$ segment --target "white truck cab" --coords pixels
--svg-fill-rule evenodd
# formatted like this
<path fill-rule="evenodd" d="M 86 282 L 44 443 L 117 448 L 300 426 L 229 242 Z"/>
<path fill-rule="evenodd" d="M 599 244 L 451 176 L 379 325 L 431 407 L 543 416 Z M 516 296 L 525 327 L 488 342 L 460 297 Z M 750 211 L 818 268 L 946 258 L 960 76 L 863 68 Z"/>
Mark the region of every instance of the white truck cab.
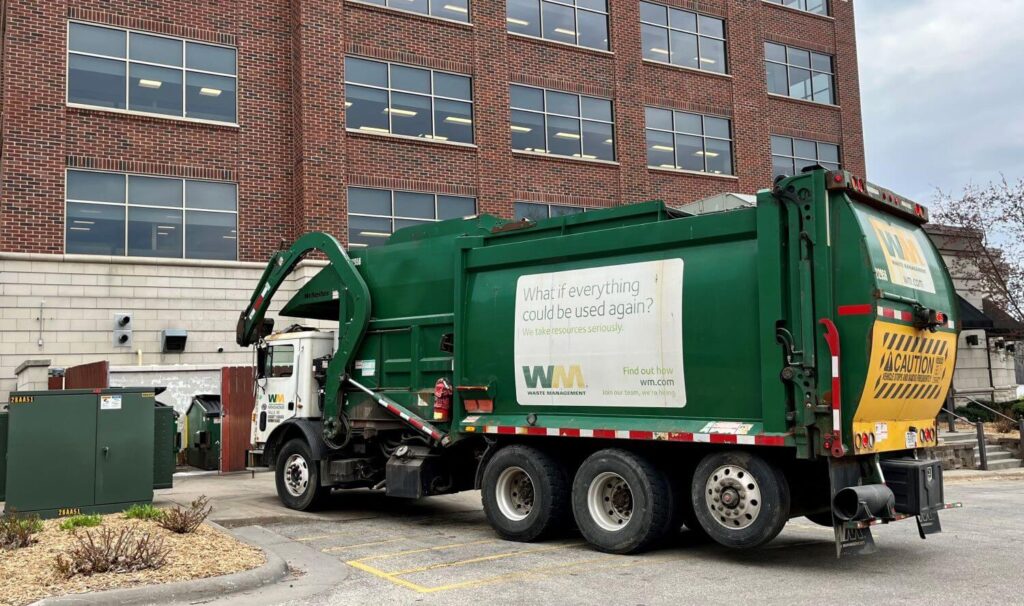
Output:
<path fill-rule="evenodd" d="M 265 337 L 265 351 L 257 353 L 263 360 L 257 365 L 256 400 L 252 418 L 251 443 L 254 451 L 261 451 L 273 431 L 284 422 L 293 418 L 319 418 L 321 414 L 319 386 L 314 376 L 314 361 L 335 352 L 334 332 L 322 332 L 312 328 L 296 327 Z"/>

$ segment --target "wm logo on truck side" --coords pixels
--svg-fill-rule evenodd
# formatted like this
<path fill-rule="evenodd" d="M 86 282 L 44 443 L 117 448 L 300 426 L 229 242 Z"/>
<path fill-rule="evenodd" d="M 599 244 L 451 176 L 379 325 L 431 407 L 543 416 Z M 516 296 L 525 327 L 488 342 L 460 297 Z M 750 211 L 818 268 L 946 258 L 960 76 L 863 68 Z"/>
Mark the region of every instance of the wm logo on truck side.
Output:
<path fill-rule="evenodd" d="M 560 365 L 551 365 L 547 366 L 522 366 L 523 376 L 527 386 L 534 389 L 538 388 L 547 389 L 572 388 L 576 387 L 581 388 L 585 387 L 585 382 L 581 367 L 577 365 L 566 366 Z"/>

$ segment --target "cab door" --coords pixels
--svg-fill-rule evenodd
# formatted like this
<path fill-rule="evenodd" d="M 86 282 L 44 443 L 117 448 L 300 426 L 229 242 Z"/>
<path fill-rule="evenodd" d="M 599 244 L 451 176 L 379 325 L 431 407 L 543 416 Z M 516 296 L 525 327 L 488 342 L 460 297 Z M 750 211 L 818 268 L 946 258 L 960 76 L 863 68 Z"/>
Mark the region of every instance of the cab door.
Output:
<path fill-rule="evenodd" d="M 258 408 L 253 430 L 253 443 L 263 443 L 272 431 L 283 421 L 294 416 L 296 407 L 297 379 L 296 369 L 300 348 L 298 344 L 293 342 L 275 342 L 268 345 L 263 376 L 258 378 Z"/>

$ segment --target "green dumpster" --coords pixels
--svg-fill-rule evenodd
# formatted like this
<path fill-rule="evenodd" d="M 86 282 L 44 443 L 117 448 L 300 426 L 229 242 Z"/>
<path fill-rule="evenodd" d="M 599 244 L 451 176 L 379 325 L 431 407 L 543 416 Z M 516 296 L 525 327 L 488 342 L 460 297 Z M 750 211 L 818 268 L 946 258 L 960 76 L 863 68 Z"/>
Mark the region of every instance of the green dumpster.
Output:
<path fill-rule="evenodd" d="M 0 412 L 0 501 L 5 501 L 6 475 L 7 434 L 8 418 L 7 412 Z"/>
<path fill-rule="evenodd" d="M 177 414 L 173 407 L 157 402 L 155 410 L 154 437 L 154 470 L 153 489 L 160 489 L 171 488 L 173 484 L 173 475 L 176 465 L 176 445 L 177 427 L 176 420 Z"/>
<path fill-rule="evenodd" d="M 188 465 L 205 470 L 216 470 L 220 469 L 221 417 L 222 413 L 220 396 L 213 394 L 201 394 L 193 397 L 192 403 L 186 413 L 187 433 L 186 458 Z"/>
<path fill-rule="evenodd" d="M 100 390 L 79 390 L 16 392 L 11 394 L 8 423 L 7 488 L 5 512 L 33 513 L 45 518 L 90 513 L 107 513 L 121 511 L 131 505 L 152 502 L 154 480 L 154 394 L 152 388 L 109 388 Z"/>

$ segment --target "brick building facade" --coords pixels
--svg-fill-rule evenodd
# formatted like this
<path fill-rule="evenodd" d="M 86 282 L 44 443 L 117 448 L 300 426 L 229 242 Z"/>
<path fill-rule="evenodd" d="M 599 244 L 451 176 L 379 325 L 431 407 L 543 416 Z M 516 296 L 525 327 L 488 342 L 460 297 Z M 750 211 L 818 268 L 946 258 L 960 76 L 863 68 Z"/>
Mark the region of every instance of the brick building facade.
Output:
<path fill-rule="evenodd" d="M 161 0 L 4 0 L 2 4 L 2 153 L 0 169 L 0 401 L 4 401 L 14 367 L 28 357 L 50 357 L 57 366 L 106 357 L 117 363 L 233 363 L 248 359 L 231 338 L 233 322 L 270 251 L 307 230 L 324 230 L 349 243 L 349 188 L 434 194 L 435 216 L 412 214 L 412 220 L 437 219 L 448 196 L 475 200 L 476 211 L 510 217 L 539 209 L 521 203 L 555 204 L 552 214 L 658 198 L 676 204 L 724 192 L 751 192 L 770 185 L 775 167 L 807 147 L 857 173 L 865 173 L 852 2 L 811 0 L 451 0 L 228 0 L 198 3 Z M 513 91 L 539 91 L 546 104 L 531 115 L 546 130 L 545 148 L 513 149 L 517 136 L 531 131 L 510 117 Z M 131 348 L 111 345 L 111 313 L 134 311 L 136 336 Z M 131 206 L 134 185 L 184 191 L 184 200 Z M 159 331 L 173 326 L 192 331 L 186 354 L 159 352 Z M 382 86 L 346 73 L 346 59 L 369 60 L 366 79 L 387 63 L 390 77 Z M 236 197 L 207 203 L 189 188 L 206 184 L 231 185 Z M 433 118 L 426 134 L 400 135 L 420 113 L 403 102 L 425 103 Z M 386 127 L 353 124 L 347 113 L 380 120 L 376 98 L 385 98 Z M 451 75 L 468 77 L 468 99 L 438 84 Z M 359 224 L 401 226 L 395 207 Z M 412 82 L 432 73 L 433 87 L 417 97 L 398 75 Z M 104 198 L 114 177 L 127 184 L 129 200 Z M 663 133 L 652 133 L 654 110 L 676 119 Z M 587 121 L 587 106 L 610 107 L 607 123 Z M 81 212 L 98 212 L 108 223 L 107 233 Z M 458 142 L 441 127 L 469 132 L 470 142 Z M 607 146 L 600 157 L 587 151 L 599 135 Z M 387 230 L 360 227 L 363 237 L 381 237 Z M 576 110 L 556 109 L 573 95 L 578 95 Z M 694 118 L 707 132 L 695 132 L 681 125 Z M 105 184 L 78 182 L 104 173 Z M 128 241 L 108 242 L 122 228 Z M 235 67 L 217 60 L 233 52 Z M 447 106 L 469 114 L 443 114 Z"/>

